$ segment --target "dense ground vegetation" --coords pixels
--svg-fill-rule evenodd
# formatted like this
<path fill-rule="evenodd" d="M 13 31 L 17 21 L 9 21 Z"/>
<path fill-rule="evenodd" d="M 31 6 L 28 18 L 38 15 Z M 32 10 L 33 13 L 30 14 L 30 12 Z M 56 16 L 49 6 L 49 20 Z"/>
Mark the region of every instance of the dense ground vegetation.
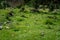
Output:
<path fill-rule="evenodd" d="M 38 0 L 25 0 L 25 4 L 21 6 L 23 7 L 20 8 L 20 6 L 15 8 L 11 8 L 11 6 L 9 7 L 8 8 L 5 4 L 5 2 L 3 6 L 0 6 L 0 40 L 60 40 L 60 11 L 59 6 L 60 4 L 59 3 L 60 1 L 56 0 L 56 1 L 58 5 L 58 7 L 56 4 L 56 8 L 54 4 L 53 5 L 54 2 L 52 4 L 52 5 L 50 3 L 53 1 L 50 0 L 51 1 L 47 0 L 48 1 L 44 0 L 43 1 L 41 0 L 42 1 Z M 4 0 L 0 0 L 0 2 L 2 1 Z M 49 2 L 48 4 L 45 3 Z M 48 7 L 45 6 L 47 5 Z M 48 6 L 50 5 L 51 5 L 52 6 Z M 41 4 L 43 5 L 40 5 Z"/>
<path fill-rule="evenodd" d="M 31 12 L 27 10 L 28 11 L 21 12 L 20 9 L 12 9 L 12 12 L 11 9 L 1 9 L 0 12 L 0 40 L 60 40 L 60 12 L 59 11 L 54 13 L 52 12 L 45 12 L 47 11 L 41 12 L 43 11 L 39 12 Z"/>

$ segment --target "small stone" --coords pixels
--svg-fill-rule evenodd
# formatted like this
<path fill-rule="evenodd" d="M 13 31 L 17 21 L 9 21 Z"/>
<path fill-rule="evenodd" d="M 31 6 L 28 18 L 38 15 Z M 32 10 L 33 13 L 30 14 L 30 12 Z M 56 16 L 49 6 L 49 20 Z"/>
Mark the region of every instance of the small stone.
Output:
<path fill-rule="evenodd" d="M 2 26 L 0 26 L 0 30 L 2 30 Z"/>
<path fill-rule="evenodd" d="M 6 27 L 6 29 L 9 29 L 9 27 Z"/>
<path fill-rule="evenodd" d="M 4 23 L 0 23 L 0 30 L 2 30 L 2 24 Z"/>

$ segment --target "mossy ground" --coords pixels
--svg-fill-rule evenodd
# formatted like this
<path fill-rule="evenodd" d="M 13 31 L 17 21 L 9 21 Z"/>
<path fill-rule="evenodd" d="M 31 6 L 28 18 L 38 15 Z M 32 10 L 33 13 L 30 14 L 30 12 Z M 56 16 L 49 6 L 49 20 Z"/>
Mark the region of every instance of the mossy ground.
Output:
<path fill-rule="evenodd" d="M 13 16 L 9 16 L 10 22 L 7 18 L 6 20 L 6 17 L 11 10 L 9 9 L 1 9 L 0 12 L 0 23 L 3 23 L 1 24 L 3 28 L 2 29 L 1 31 L 0 29 L 0 40 L 60 40 L 60 14 L 59 16 L 60 12 L 55 13 L 57 14 L 50 12 L 45 13 L 47 12 L 39 12 L 41 13 L 34 12 L 36 13 L 27 11 L 23 12 L 19 12 L 21 11 L 18 9 L 13 9 L 13 13 L 14 11 Z M 9 21 L 9 22 L 8 23 L 8 21 Z"/>

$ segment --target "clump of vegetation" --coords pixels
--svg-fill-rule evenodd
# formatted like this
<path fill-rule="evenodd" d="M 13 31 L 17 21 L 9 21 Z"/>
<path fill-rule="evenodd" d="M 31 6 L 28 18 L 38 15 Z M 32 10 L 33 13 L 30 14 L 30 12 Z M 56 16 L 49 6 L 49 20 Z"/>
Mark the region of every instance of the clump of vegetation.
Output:
<path fill-rule="evenodd" d="M 47 20 L 45 24 L 53 25 L 53 22 L 52 22 L 48 20 Z"/>

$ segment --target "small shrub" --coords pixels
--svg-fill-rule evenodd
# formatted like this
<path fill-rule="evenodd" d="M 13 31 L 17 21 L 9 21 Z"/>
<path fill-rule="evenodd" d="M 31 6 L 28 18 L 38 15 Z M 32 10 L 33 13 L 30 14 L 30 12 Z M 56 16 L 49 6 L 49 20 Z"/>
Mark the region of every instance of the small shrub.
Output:
<path fill-rule="evenodd" d="M 20 17 L 26 18 L 28 18 L 24 15 L 23 15 Z"/>
<path fill-rule="evenodd" d="M 58 19 L 57 18 L 56 16 L 48 16 L 48 18 L 54 19 Z"/>
<path fill-rule="evenodd" d="M 44 23 L 48 25 L 53 25 L 54 23 L 52 21 L 48 20 Z"/>

